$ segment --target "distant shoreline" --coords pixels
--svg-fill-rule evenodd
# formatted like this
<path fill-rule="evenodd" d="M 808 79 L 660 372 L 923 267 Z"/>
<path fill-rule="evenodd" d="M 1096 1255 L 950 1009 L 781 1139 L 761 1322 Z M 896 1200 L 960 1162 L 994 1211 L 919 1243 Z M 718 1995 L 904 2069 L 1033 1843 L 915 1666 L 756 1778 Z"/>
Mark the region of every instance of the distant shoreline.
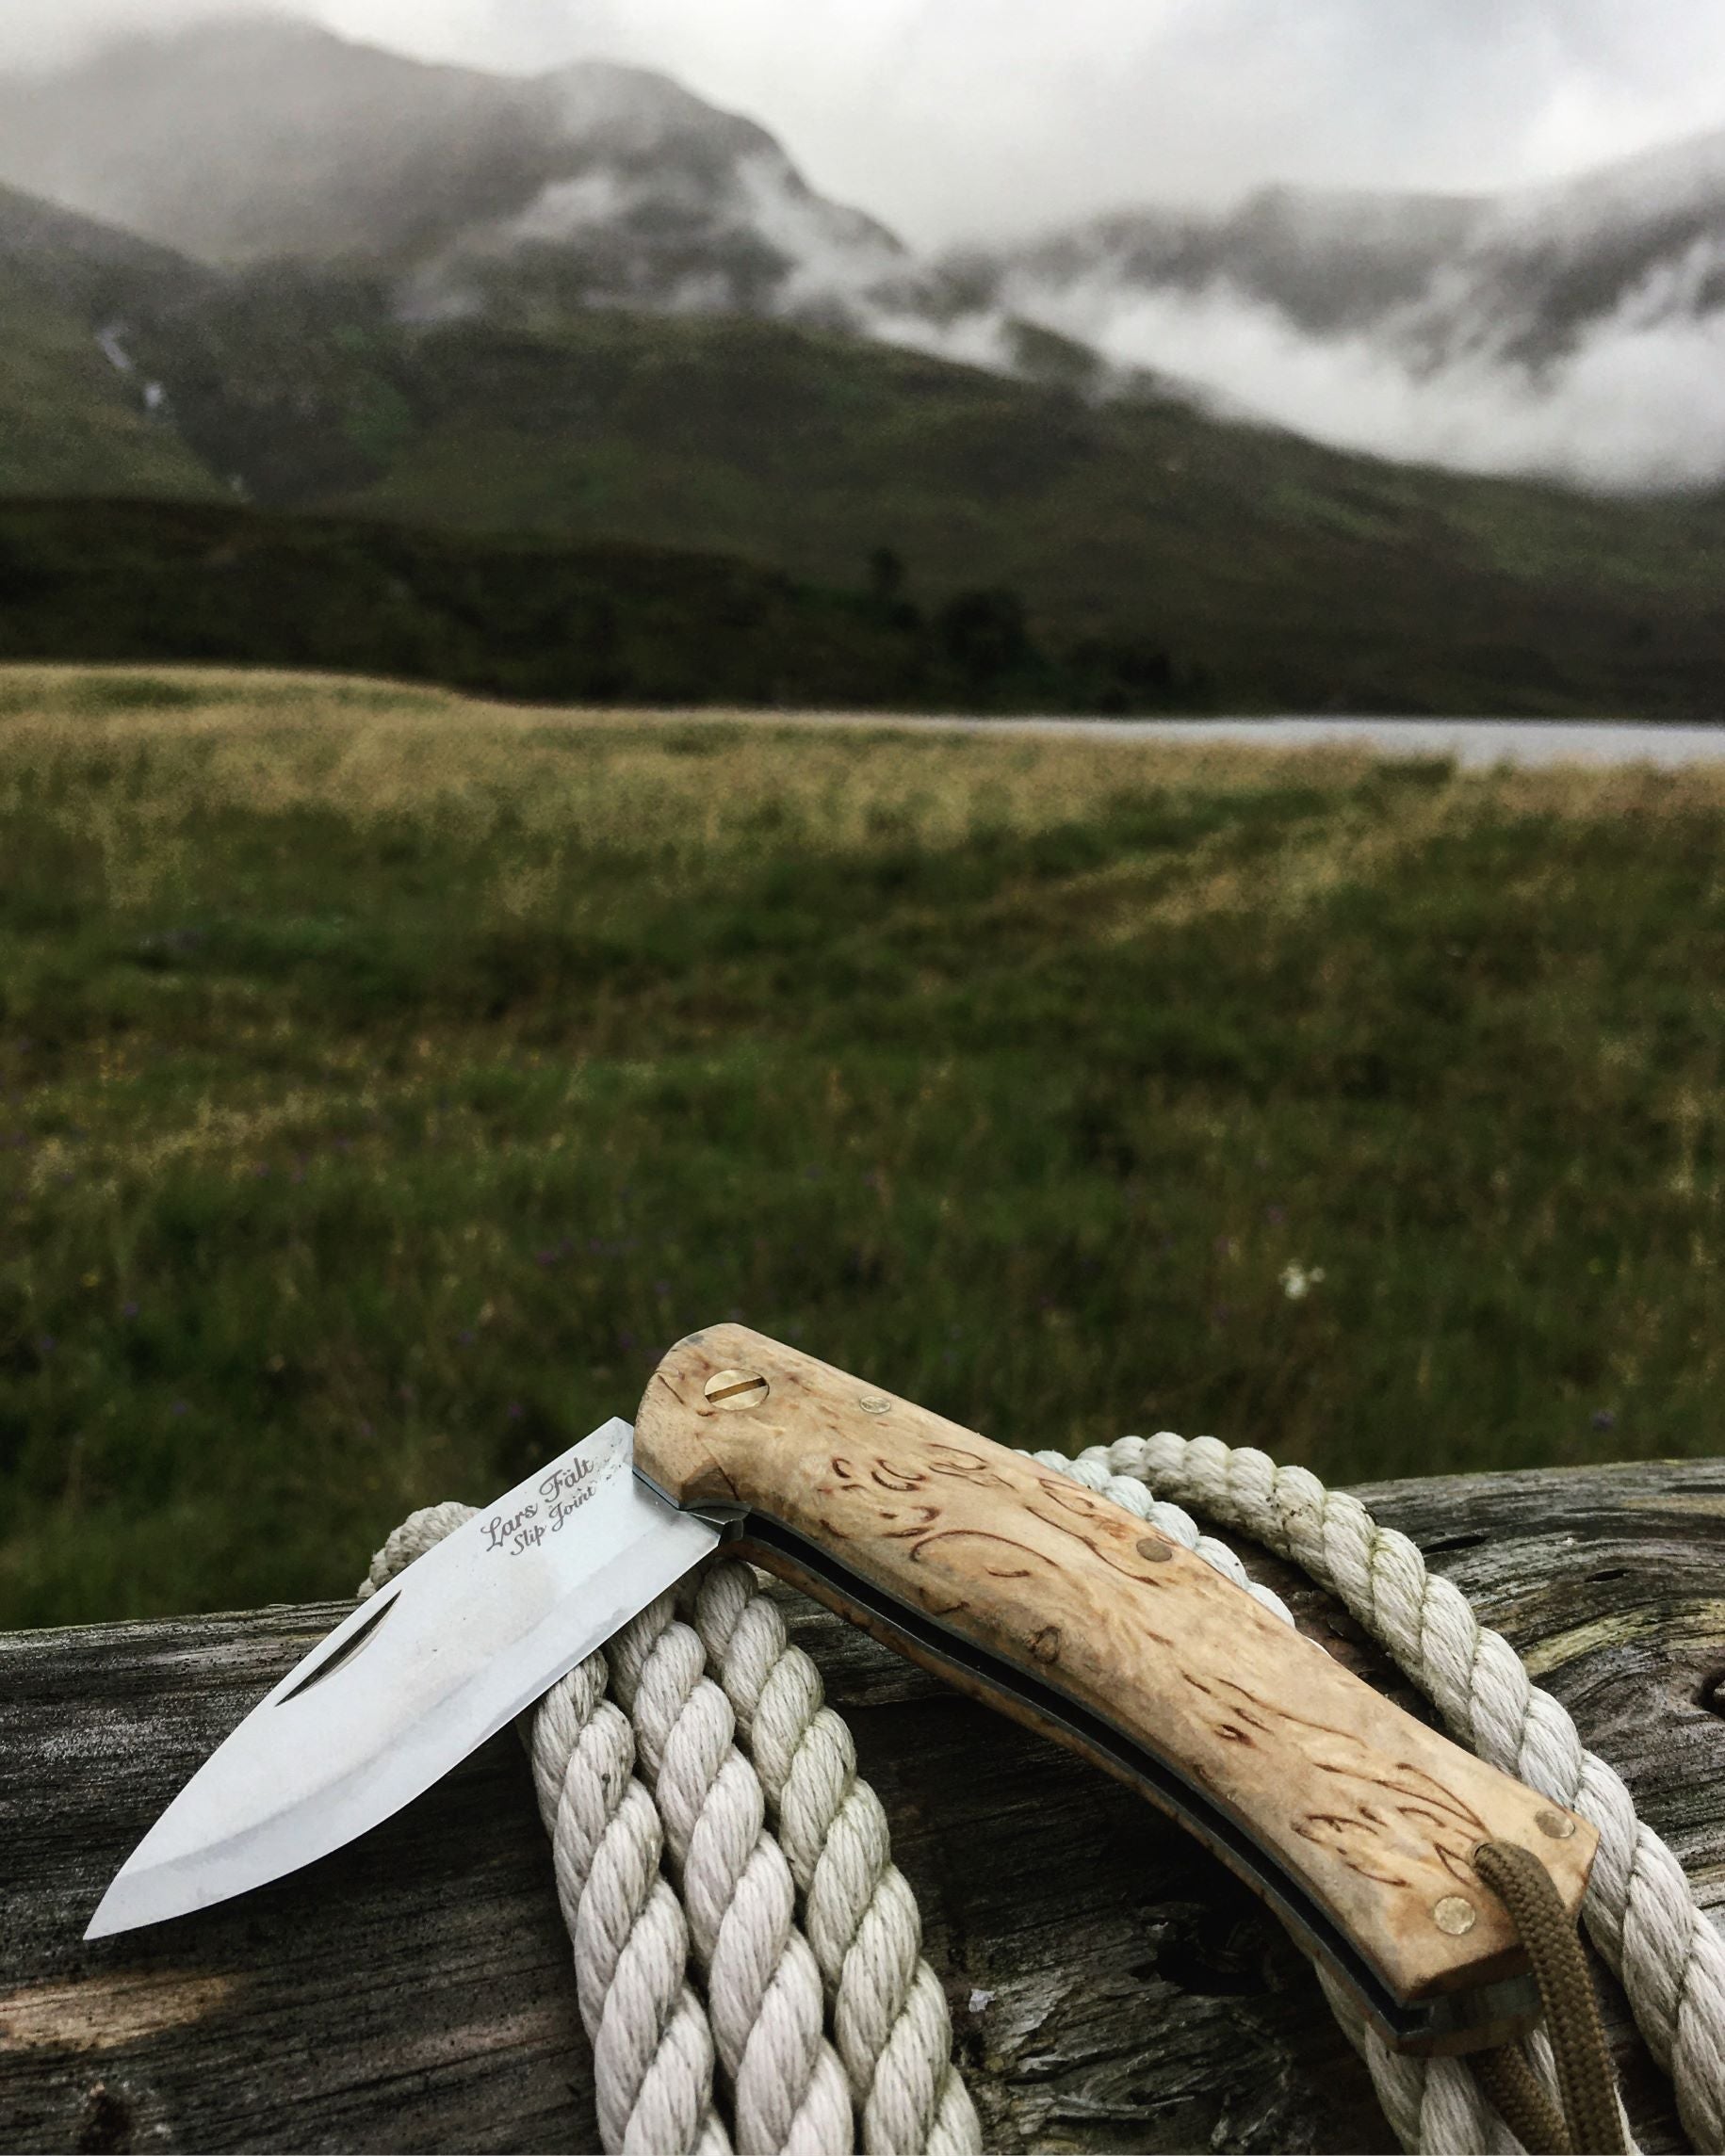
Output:
<path fill-rule="evenodd" d="M 734 722 L 1066 736 L 1098 739 L 1215 743 L 1281 750 L 1318 746 L 1370 747 L 1391 754 L 1416 756 L 1453 755 L 1463 769 L 1489 769 L 1499 763 L 1534 767 L 1564 763 L 1632 764 L 1645 762 L 1671 768 L 1725 759 L 1725 721 L 1704 725 L 1660 721 L 1282 716 L 1210 719 L 1115 719 L 1097 717 L 951 715 L 724 709 L 702 705 L 675 713 L 642 711 L 640 719 L 659 722 Z M 638 716 L 619 708 L 617 718 Z"/>

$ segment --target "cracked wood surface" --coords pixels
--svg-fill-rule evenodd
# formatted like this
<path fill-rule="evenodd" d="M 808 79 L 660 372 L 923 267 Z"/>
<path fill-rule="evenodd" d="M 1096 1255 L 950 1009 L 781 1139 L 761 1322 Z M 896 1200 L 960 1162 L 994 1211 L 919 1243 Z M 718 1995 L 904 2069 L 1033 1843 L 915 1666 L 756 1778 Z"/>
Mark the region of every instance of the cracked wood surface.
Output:
<path fill-rule="evenodd" d="M 147 1931 L 84 1945 L 81 1926 L 130 1846 L 227 1729 L 344 1613 L 328 1606 L 0 1638 L 0 2148 L 38 2149 L 593 2149 L 591 2064 L 525 1761 L 513 1737 L 496 1739 L 405 1811 L 342 1853 L 244 1899 Z M 1101 1773 L 944 1688 L 788 1591 L 793 1633 L 816 1659 L 891 1819 L 896 1855 L 921 1901 L 929 1959 L 947 1983 L 957 2045 L 992 2149 L 1361 2151 L 1393 2147 L 1364 2072 L 1330 2021 L 1304 1964 L 1250 1896 L 1185 1837 Z M 1522 1653 L 1626 1782 L 1715 1912 L 1725 1895 L 1725 1460 L 1385 1483 L 1359 1491 L 1382 1520 L 1405 1530 Z M 1417 1705 L 1326 1598 L 1243 1541 L 1247 1565 L 1295 1605 L 1304 1628 L 1405 1704 Z M 1608 2018 L 1643 2148 L 1682 2148 L 1666 2083 L 1647 2063 L 1614 1986 L 1603 1982 Z"/>

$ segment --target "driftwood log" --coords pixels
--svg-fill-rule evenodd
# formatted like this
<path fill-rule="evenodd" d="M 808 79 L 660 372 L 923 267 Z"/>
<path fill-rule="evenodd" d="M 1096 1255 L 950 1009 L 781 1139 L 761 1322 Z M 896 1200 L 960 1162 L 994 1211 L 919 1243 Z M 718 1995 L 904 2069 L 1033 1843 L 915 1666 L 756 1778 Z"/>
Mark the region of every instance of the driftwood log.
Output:
<path fill-rule="evenodd" d="M 14 2149 L 594 2149 L 592 2070 L 525 1760 L 512 1736 L 495 1740 L 431 1792 L 352 1847 L 273 1887 L 189 1919 L 85 1946 L 82 1924 L 132 1844 L 216 1743 L 342 1612 L 328 1606 L 0 1638 L 0 2146 Z M 787 1593 L 795 1635 L 817 1660 L 892 1820 L 896 1855 L 921 1900 L 928 1956 L 948 1986 L 957 2046 L 992 2149 L 1374 2151 L 1393 2147 L 1366 2074 L 1330 2021 L 1306 1966 L 1245 1890 L 1152 1810 L 1063 1751 L 947 1691 L 840 1622 Z M 1569 1706 L 1587 1743 L 1616 1765 L 1711 1907 L 1725 1904 L 1725 1460 L 1383 1483 L 1359 1492 L 1383 1520 L 1408 1532 Z M 1684 2148 L 1667 2083 L 1649 2065 L 1616 1987 L 1600 1972 L 1613 2038 L 1643 2148 Z M 1334 1606 L 1265 1554 L 1241 1543 L 1247 1564 L 1295 1605 L 1303 1627 L 1408 1705 L 1417 1705 Z"/>

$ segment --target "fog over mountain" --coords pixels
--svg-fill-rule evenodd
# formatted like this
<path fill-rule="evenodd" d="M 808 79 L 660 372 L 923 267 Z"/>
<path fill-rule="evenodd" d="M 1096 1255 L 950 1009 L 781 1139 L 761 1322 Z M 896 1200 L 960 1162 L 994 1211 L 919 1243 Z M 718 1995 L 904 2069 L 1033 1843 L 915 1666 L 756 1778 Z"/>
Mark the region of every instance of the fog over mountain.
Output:
<path fill-rule="evenodd" d="M 1096 345 L 1117 361 L 1153 364 L 1232 395 L 1294 430 L 1340 446 L 1480 471 L 1541 473 L 1609 488 L 1708 486 L 1725 475 L 1725 132 L 1632 159 L 1580 180 L 1489 200 L 1264 190 L 1225 216 L 1135 213 L 1102 219 L 987 258 L 1001 301 Z"/>
<path fill-rule="evenodd" d="M 1058 368 L 1098 397 L 1183 379 L 1196 397 L 1335 445 L 1474 470 L 1534 473 L 1616 489 L 1710 486 L 1725 477 L 1725 134 L 1703 136 L 1560 183 L 1489 195 L 1267 187 L 1226 208 L 1139 206 L 987 246 L 919 254 L 870 212 L 819 192 L 771 133 L 646 68 L 587 60 L 529 76 L 424 63 L 281 19 L 209 24 L 112 45 L 47 75 L 0 77 L 0 180 L 224 270 L 286 258 L 383 278 L 403 318 L 542 321 L 574 305 L 739 312 L 815 322 L 1008 371 Z"/>
<path fill-rule="evenodd" d="M 165 37 L 127 39 L 49 75 L 0 77 L 0 180 L 226 269 L 287 260 L 385 278 L 403 318 L 542 321 L 567 307 L 597 304 L 770 316 L 871 335 L 1001 368 L 1017 365 L 1024 336 L 995 301 L 991 270 L 980 291 L 939 263 L 919 260 L 877 219 L 816 193 L 772 135 L 747 119 L 714 108 L 660 73 L 605 61 L 578 62 L 529 79 L 434 65 L 350 42 L 294 19 L 260 18 L 193 26 Z"/>

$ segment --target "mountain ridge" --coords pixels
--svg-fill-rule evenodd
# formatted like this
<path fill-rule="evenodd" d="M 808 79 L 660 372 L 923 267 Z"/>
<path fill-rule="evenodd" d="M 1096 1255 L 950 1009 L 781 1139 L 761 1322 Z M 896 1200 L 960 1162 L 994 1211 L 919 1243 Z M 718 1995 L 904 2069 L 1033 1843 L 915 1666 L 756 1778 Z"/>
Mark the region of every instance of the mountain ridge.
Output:
<path fill-rule="evenodd" d="M 968 592 L 1063 651 L 1101 644 L 1179 657 L 1236 708 L 1715 714 L 1725 653 L 1714 610 L 1725 560 L 1725 513 L 1706 495 L 1624 502 L 1341 450 L 1223 407 L 1210 393 L 1112 365 L 1090 346 L 1002 307 L 985 264 L 952 262 L 903 300 L 928 307 L 929 337 L 870 335 L 794 285 L 795 255 L 744 228 L 713 304 L 667 304 L 668 281 L 702 267 L 702 221 L 760 138 L 749 122 L 709 136 L 699 101 L 638 71 L 579 75 L 610 117 L 602 159 L 548 183 L 533 160 L 515 171 L 506 224 L 551 187 L 625 185 L 633 156 L 649 194 L 624 212 L 600 189 L 602 241 L 628 259 L 633 219 L 657 232 L 646 297 L 593 304 L 604 250 L 571 256 L 566 232 L 595 202 L 558 198 L 533 261 L 530 237 L 490 259 L 473 224 L 460 275 L 495 284 L 455 303 L 405 305 L 404 255 L 346 251 L 206 265 L 16 191 L 0 193 L 0 494 L 246 499 L 269 513 L 356 518 L 485 538 L 673 548 L 854 592 L 872 560 L 903 601 L 936 614 Z M 1406 278 L 1408 233 L 1428 256 L 1484 213 L 1465 203 L 1294 195 L 1259 196 L 1238 228 L 1272 261 L 1283 240 L 1323 261 L 1352 233 L 1354 296 L 1337 287 L 1325 305 L 1379 304 L 1364 287 Z M 883 304 L 867 263 L 899 263 L 896 241 L 864 222 L 843 228 L 868 304 Z M 653 147 L 693 102 L 697 137 L 683 166 Z M 809 234 L 852 213 L 781 192 Z M 748 257 L 762 282 L 755 307 L 716 303 L 745 282 Z M 413 261 L 447 269 L 447 219 Z M 340 42 L 311 40 L 319 67 Z"/>
<path fill-rule="evenodd" d="M 436 323 L 469 316 L 529 330 L 592 306 L 751 316 L 822 327 L 1032 378 L 1047 363 L 1092 397 L 1166 395 L 1346 447 L 1462 469 L 1521 471 L 1619 490 L 1702 485 L 1725 478 L 1725 133 L 1704 135 L 1561 182 L 1494 196 L 1266 186 L 1218 210 L 1131 205 L 1014 241 L 919 254 L 870 212 L 821 194 L 768 129 L 652 70 L 589 58 L 520 77 L 415 59 L 288 18 L 235 16 L 119 43 L 47 76 L 0 78 L 0 177 L 225 269 L 281 262 L 381 280 L 402 320 Z"/>
<path fill-rule="evenodd" d="M 524 78 L 418 60 L 283 17 L 235 17 L 115 43 L 83 62 L 25 82 L 0 76 L 0 177 L 217 267 L 241 268 L 282 258 L 379 274 L 399 283 L 406 311 L 451 313 L 498 300 L 501 265 L 513 255 L 525 284 L 552 283 L 561 302 L 603 300 L 789 312 L 833 298 L 797 291 L 798 271 L 823 251 L 839 283 L 863 287 L 903 269 L 907 251 L 878 220 L 819 196 L 764 127 L 711 105 L 657 72 L 589 59 Z"/>

